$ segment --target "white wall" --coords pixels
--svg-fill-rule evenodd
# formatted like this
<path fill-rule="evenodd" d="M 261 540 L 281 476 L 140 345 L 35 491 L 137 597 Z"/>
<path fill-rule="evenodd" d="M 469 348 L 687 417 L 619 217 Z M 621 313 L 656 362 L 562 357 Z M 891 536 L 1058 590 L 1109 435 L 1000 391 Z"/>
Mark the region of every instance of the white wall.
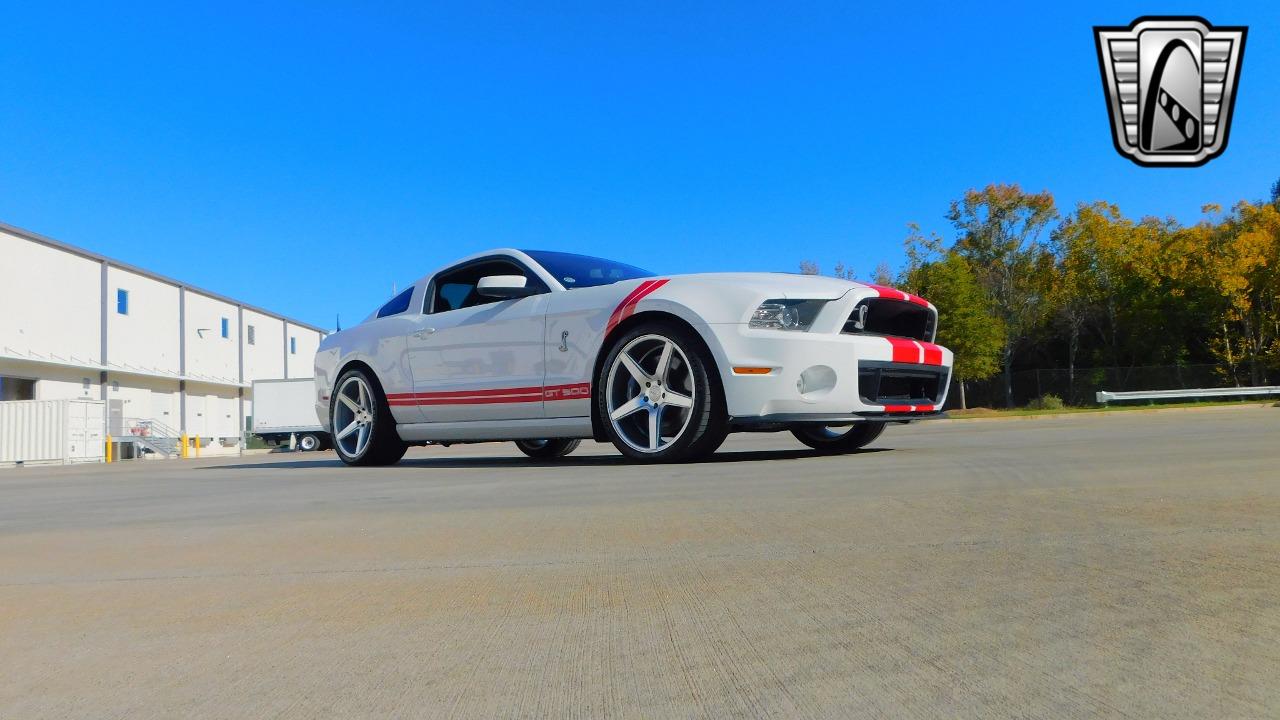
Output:
<path fill-rule="evenodd" d="M 239 368 L 238 346 L 240 329 L 237 323 L 237 306 L 188 290 L 185 294 L 186 374 L 192 376 L 238 382 Z M 221 337 L 221 322 L 224 317 L 228 322 L 228 338 Z"/>
<path fill-rule="evenodd" d="M 32 352 L 66 361 L 99 363 L 101 350 L 101 320 L 99 312 L 101 292 L 101 263 L 14 236 L 0 230 L 0 355 L 28 356 Z"/>
<path fill-rule="evenodd" d="M 123 416 L 127 418 L 154 420 L 176 429 L 180 429 L 180 411 L 177 381 L 139 377 L 119 376 L 111 375 L 108 380 L 106 397 L 107 401 L 118 400 L 123 402 Z"/>
<path fill-rule="evenodd" d="M 236 389 L 187 381 L 187 433 L 192 436 L 198 436 L 206 438 L 235 437 L 239 436 L 239 401 Z"/>
<path fill-rule="evenodd" d="M 247 338 L 247 327 L 251 325 L 255 327 L 255 344 L 244 346 L 244 362 L 245 382 L 250 384 L 257 379 L 276 379 L 284 377 L 285 365 L 284 321 L 274 318 L 246 309 L 244 315 L 245 334 Z"/>
<path fill-rule="evenodd" d="M 241 432 L 239 391 L 241 342 L 251 324 L 255 329 L 255 345 L 243 344 L 243 381 L 289 377 L 310 377 L 321 333 L 188 289 L 182 292 L 176 284 L 108 264 L 104 289 L 102 261 L 0 230 L 0 356 L 18 356 L 21 360 L 0 360 L 0 375 L 35 379 L 36 399 L 122 400 L 124 416 L 155 420 L 180 430 L 186 420 L 189 435 L 236 438 Z M 109 345 L 105 360 L 109 372 L 105 389 L 99 381 L 104 310 Z M 182 345 L 184 333 L 188 400 L 184 418 L 177 377 L 182 371 Z M 129 291 L 128 313 L 117 312 L 117 289 Z M 252 401 L 245 389 L 244 413 L 252 415 Z M 228 321 L 228 338 L 221 337 L 221 319 Z M 296 352 L 289 353 L 289 338 L 296 338 Z M 175 376 L 151 378 L 150 373 Z"/>
<path fill-rule="evenodd" d="M 107 357 L 108 365 L 178 375 L 181 370 L 179 352 L 179 289 L 173 285 L 117 268 L 109 266 L 107 301 L 108 342 Z M 117 289 L 129 291 L 128 315 L 118 314 L 117 301 Z"/>
<path fill-rule="evenodd" d="M 0 375 L 36 380 L 34 390 L 34 399 L 41 400 L 79 399 L 100 400 L 99 372 L 95 371 L 59 367 L 28 361 L 8 361 L 0 360 Z"/>
<path fill-rule="evenodd" d="M 288 372 L 287 377 L 292 378 L 314 377 L 315 357 L 321 338 L 320 333 L 290 323 L 286 325 L 289 338 L 296 338 L 296 352 L 288 353 Z M 290 350 L 286 346 L 286 351 Z"/>

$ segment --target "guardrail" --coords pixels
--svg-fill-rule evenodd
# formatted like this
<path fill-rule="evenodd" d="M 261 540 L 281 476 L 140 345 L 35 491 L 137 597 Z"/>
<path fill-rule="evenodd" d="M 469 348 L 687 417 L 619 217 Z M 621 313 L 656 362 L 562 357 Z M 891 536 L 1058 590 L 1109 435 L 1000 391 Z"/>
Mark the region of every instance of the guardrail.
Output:
<path fill-rule="evenodd" d="M 1097 391 L 1096 396 L 1097 403 L 1104 404 L 1114 401 L 1133 400 L 1192 399 L 1206 398 L 1280 395 L 1280 386 L 1262 386 L 1258 387 L 1215 388 L 1120 392 Z"/>

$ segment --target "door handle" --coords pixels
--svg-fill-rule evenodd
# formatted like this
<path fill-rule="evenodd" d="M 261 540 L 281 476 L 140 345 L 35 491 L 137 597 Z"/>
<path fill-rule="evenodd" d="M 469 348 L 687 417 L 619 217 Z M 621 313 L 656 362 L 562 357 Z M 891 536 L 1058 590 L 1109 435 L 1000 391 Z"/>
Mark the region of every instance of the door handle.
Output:
<path fill-rule="evenodd" d="M 434 328 L 425 328 L 420 330 L 413 333 L 413 337 L 420 339 L 426 339 L 437 330 Z"/>

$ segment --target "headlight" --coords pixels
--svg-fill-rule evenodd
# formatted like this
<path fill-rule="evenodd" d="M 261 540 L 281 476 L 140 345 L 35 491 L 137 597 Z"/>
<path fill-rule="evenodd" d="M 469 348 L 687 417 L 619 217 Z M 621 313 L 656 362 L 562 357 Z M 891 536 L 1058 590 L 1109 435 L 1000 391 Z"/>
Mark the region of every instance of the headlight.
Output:
<path fill-rule="evenodd" d="M 822 300 L 801 300 L 771 299 L 763 302 L 754 312 L 749 322 L 750 328 L 794 330 L 808 331 L 819 311 L 826 301 Z"/>

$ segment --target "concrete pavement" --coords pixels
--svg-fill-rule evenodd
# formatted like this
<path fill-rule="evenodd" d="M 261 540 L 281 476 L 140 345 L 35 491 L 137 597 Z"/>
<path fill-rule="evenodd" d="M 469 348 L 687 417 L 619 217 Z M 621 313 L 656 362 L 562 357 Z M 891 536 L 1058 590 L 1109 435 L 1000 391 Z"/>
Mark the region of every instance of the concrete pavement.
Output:
<path fill-rule="evenodd" d="M 360 470 L 343 467 L 329 454 L 0 471 L 0 718 L 297 717 L 1276 717 L 1280 706 L 1280 408 L 1242 407 L 1189 412 L 1096 414 L 1017 422 L 944 421 L 891 428 L 866 453 L 819 458 L 786 435 L 735 435 L 713 462 L 679 466 L 630 466 L 608 447 L 592 445 L 557 463 L 532 463 L 507 444 L 416 449 L 397 467 Z"/>

